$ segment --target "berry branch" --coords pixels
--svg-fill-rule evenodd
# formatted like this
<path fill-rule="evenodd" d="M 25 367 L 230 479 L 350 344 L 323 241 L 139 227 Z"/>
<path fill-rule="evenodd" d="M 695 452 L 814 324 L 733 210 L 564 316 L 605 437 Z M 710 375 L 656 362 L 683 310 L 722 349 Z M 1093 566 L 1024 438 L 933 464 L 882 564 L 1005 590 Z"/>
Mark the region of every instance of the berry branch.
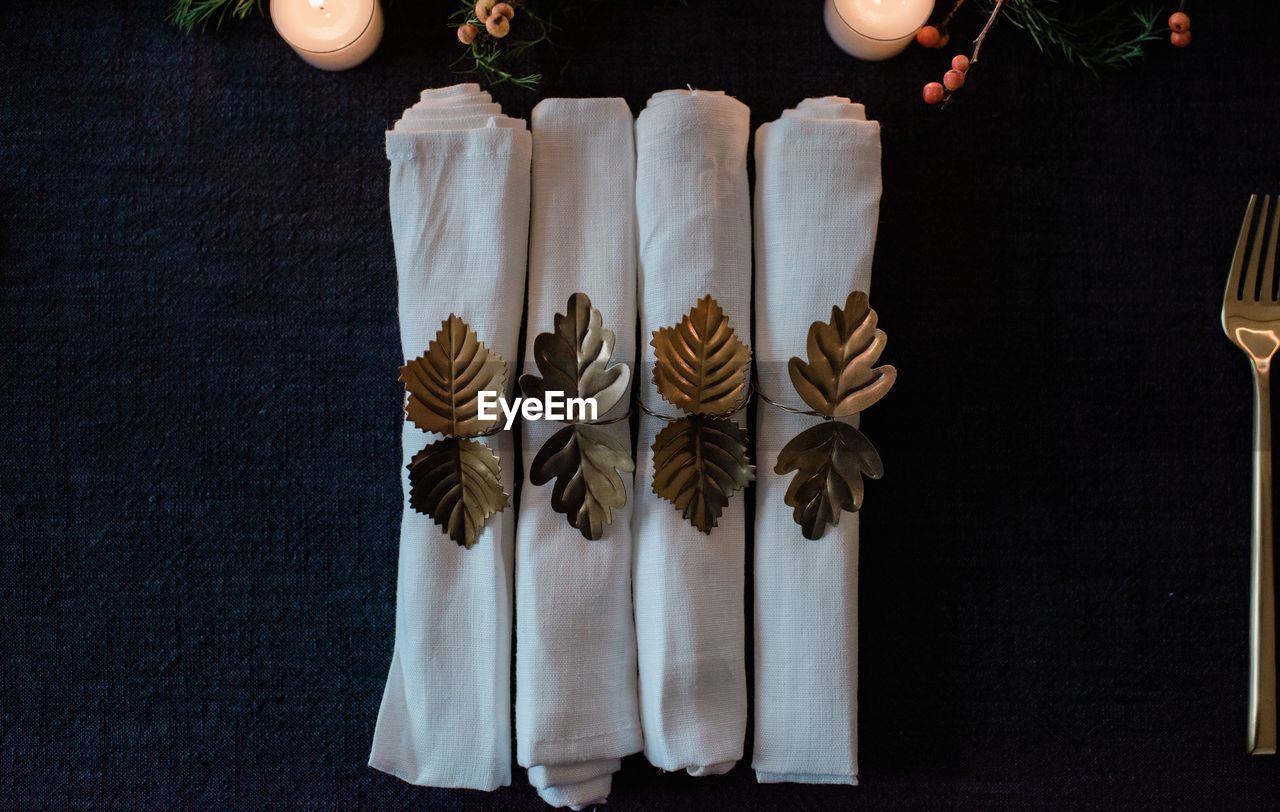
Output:
<path fill-rule="evenodd" d="M 953 94 L 964 86 L 968 72 L 972 67 L 977 65 L 982 45 L 988 35 L 1007 0 L 997 0 L 987 20 L 974 42 L 974 47 L 971 57 L 960 54 L 953 57 L 950 70 L 946 72 L 941 83 L 932 81 L 923 87 L 923 97 L 927 104 L 935 104 L 942 103 L 944 107 L 950 103 Z M 958 0 L 957 4 L 943 21 L 944 25 L 965 1 Z"/>
<path fill-rule="evenodd" d="M 988 12 L 986 22 L 975 40 L 972 55 L 956 55 L 941 82 L 930 82 L 923 87 L 924 102 L 947 107 L 955 92 L 964 86 L 970 68 L 977 64 L 981 48 L 996 21 L 1002 14 L 1012 25 L 1025 31 L 1040 51 L 1061 56 L 1068 62 L 1095 72 L 1128 66 L 1140 59 L 1147 44 L 1159 40 L 1164 29 L 1158 27 L 1158 13 L 1151 7 L 1141 11 L 1116 2 L 1097 10 L 1085 11 L 1069 0 L 978 0 L 976 6 Z M 925 25 L 916 34 L 917 43 L 928 48 L 944 48 L 950 40 L 949 26 L 967 0 L 955 0 L 951 9 L 937 25 Z M 1182 49 L 1191 43 L 1190 18 L 1185 12 L 1186 0 L 1180 0 L 1178 10 L 1168 18 L 1169 42 Z"/>
<path fill-rule="evenodd" d="M 500 2 L 493 0 L 481 0 L 473 3 L 468 0 L 461 0 L 461 6 L 452 17 L 457 22 L 456 36 L 466 50 L 453 64 L 468 63 L 463 71 L 481 74 L 491 85 L 509 84 L 529 90 L 535 89 L 543 79 L 540 73 L 517 74 L 505 67 L 510 61 L 518 59 L 534 47 L 549 41 L 556 28 L 550 19 L 540 16 L 519 0 Z M 519 35 L 506 39 L 512 34 L 517 5 L 522 6 L 522 17 L 526 22 L 521 23 Z"/>
<path fill-rule="evenodd" d="M 983 43 L 1001 10 L 1007 0 L 997 0 L 996 4 L 981 31 L 975 41 L 973 53 L 969 60 L 970 66 L 978 64 L 980 50 Z"/>
<path fill-rule="evenodd" d="M 968 0 L 956 0 L 952 8 L 945 16 L 938 26 L 942 31 L 946 31 L 951 21 L 955 15 L 965 4 Z"/>

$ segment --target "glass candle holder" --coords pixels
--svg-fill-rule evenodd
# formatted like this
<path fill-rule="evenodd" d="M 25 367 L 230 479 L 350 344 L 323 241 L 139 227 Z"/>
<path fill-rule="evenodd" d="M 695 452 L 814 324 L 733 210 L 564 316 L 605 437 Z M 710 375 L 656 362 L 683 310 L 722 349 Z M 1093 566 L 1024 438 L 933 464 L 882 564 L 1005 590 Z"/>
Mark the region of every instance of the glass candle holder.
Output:
<path fill-rule="evenodd" d="M 928 19 L 934 9 L 934 0 L 825 0 L 824 17 L 828 33 L 840 48 L 851 55 L 867 61 L 880 61 L 898 55 L 912 42 L 917 31 Z"/>
<path fill-rule="evenodd" d="M 367 59 L 379 44 L 383 31 L 383 14 L 378 0 L 271 0 L 270 10 L 272 21 L 278 33 L 303 60 L 320 69 L 333 71 L 351 68 Z"/>

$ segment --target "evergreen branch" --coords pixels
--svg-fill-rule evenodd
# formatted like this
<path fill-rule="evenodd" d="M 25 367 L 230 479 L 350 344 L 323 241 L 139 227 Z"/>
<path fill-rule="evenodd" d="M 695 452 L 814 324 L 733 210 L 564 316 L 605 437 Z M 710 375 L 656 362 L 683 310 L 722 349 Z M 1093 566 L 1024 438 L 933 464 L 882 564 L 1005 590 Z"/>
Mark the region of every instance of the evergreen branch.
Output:
<path fill-rule="evenodd" d="M 1052 0 L 1005 0 L 1004 15 L 1014 25 L 1026 31 L 1038 49 L 1045 54 L 1057 54 L 1068 62 L 1096 73 L 1130 66 L 1142 57 L 1144 44 L 1160 40 L 1162 30 L 1158 23 L 1158 12 L 1150 4 L 1139 10 L 1118 2 L 1107 5 L 1091 13 L 1063 12 L 1065 4 Z M 989 9 L 994 6 L 993 0 L 982 0 L 982 5 Z"/>
<path fill-rule="evenodd" d="M 261 0 L 173 0 L 167 19 L 170 23 L 188 34 L 198 28 L 204 30 L 211 22 L 216 29 L 229 16 L 243 21 L 254 9 L 261 10 Z"/>

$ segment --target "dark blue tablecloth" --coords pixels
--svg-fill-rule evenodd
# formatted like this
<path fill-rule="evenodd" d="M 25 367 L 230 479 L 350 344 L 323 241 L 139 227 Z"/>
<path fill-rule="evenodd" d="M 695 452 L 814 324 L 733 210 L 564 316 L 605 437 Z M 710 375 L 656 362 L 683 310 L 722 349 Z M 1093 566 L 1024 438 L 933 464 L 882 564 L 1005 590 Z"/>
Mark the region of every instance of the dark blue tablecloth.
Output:
<path fill-rule="evenodd" d="M 618 778 L 611 805 L 623 809 L 856 805 L 897 808 L 1164 805 L 1276 808 L 1280 761 L 1245 757 L 1250 398 L 1246 364 L 1217 326 L 1220 291 L 1247 192 L 1280 189 L 1278 10 L 1192 2 L 1195 42 L 1186 52 L 1158 46 L 1139 68 L 1101 78 L 1040 57 L 1018 30 L 1001 25 L 958 103 L 942 115 L 919 102 L 920 84 L 941 75 L 948 54 L 918 50 L 879 66 L 843 57 L 824 34 L 817 3 L 606 4 L 589 22 L 567 23 L 572 59 L 548 62 L 547 95 L 623 95 L 637 111 L 651 92 L 684 84 L 728 90 L 750 106 L 757 125 L 809 95 L 850 94 L 883 122 L 885 192 L 873 291 L 901 382 L 867 421 L 889 471 L 870 491 L 863 521 L 860 688 L 862 787 L 756 786 L 746 763 L 724 778 L 664 776 L 633 757 Z M 12 808 L 541 808 L 525 779 L 494 795 L 413 788 L 364 766 L 392 644 L 399 492 L 398 336 L 382 130 L 424 87 L 455 82 L 448 3 L 391 3 L 384 45 L 365 66 L 335 76 L 304 66 L 260 18 L 191 38 L 165 26 L 163 3 L 10 3 L 0 13 L 0 504 L 0 805 Z M 525 116 L 537 97 L 499 89 L 508 113 Z"/>

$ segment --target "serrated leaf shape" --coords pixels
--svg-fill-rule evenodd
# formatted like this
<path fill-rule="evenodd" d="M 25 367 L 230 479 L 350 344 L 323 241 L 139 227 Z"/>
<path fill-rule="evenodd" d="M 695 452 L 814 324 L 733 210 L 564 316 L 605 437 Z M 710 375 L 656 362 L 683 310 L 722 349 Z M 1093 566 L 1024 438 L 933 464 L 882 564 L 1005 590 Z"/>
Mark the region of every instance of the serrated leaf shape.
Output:
<path fill-rule="evenodd" d="M 692 414 L 717 415 L 734 412 L 742 406 L 747 394 L 747 375 L 751 357 L 750 348 L 738 339 L 723 310 L 713 297 L 709 295 L 699 300 L 691 311 L 676 326 L 657 329 L 651 341 L 656 356 L 653 380 L 661 397 L 683 411 Z"/>
<path fill-rule="evenodd" d="M 603 536 L 605 526 L 612 522 L 612 509 L 622 507 L 626 502 L 625 485 L 618 472 L 633 472 L 636 468 L 630 452 L 602 428 L 588 425 L 570 425 L 560 430 L 545 442 L 535 457 L 530 470 L 530 482 L 540 487 L 555 478 L 551 502 L 553 510 L 566 516 L 569 524 L 580 531 L 585 538 L 595 540 Z"/>
<path fill-rule="evenodd" d="M 476 544 L 489 516 L 506 508 L 510 498 L 503 489 L 500 477 L 500 460 L 488 446 L 472 440 L 447 437 L 431 444 L 415 454 L 408 466 L 410 482 L 410 504 L 416 510 L 431 517 L 456 543 L 468 549 Z"/>
<path fill-rule="evenodd" d="M 707 534 L 715 527 L 731 495 L 755 479 L 754 467 L 747 458 L 746 433 L 730 418 L 694 415 L 670 422 L 656 437 L 652 447 L 654 462 L 653 492 L 676 506 L 695 528 Z"/>
<path fill-rule="evenodd" d="M 871 441 L 856 428 L 845 422 L 825 421 L 802 432 L 785 445 L 779 455 L 774 471 L 781 476 L 796 470 L 785 496 L 785 503 L 794 508 L 793 517 L 807 539 L 818 539 L 824 534 L 828 525 L 837 525 L 842 511 L 857 511 L 862 504 L 864 491 L 863 475 L 877 480 L 883 476 L 882 462 Z"/>
<path fill-rule="evenodd" d="M 566 398 L 596 398 L 597 417 L 602 417 L 621 400 L 627 391 L 631 376 L 630 366 L 624 362 L 609 366 L 615 343 L 615 334 L 604 327 L 601 312 L 593 307 L 586 293 L 577 292 L 570 296 L 565 314 L 555 314 L 553 332 L 539 334 L 534 341 L 534 360 L 543 377 L 530 374 L 523 375 L 520 380 L 522 396 L 543 400 L 547 390 L 564 392 Z"/>
<path fill-rule="evenodd" d="M 889 391 L 896 379 L 896 369 L 892 366 L 873 367 L 884 349 L 887 338 L 884 332 L 878 329 L 876 313 L 871 309 L 866 292 L 857 291 L 850 294 L 843 309 L 833 306 L 830 322 L 814 322 L 809 329 L 807 344 L 808 363 L 797 357 L 791 358 L 788 367 L 791 380 L 798 394 L 815 412 L 830 417 L 846 417 L 862 411 L 877 402 Z"/>
<path fill-rule="evenodd" d="M 499 422 L 500 412 L 491 420 L 482 420 L 479 416 L 479 392 L 488 390 L 501 395 L 505 390 L 507 366 L 505 360 L 487 348 L 465 321 L 451 313 L 425 353 L 401 367 L 399 378 L 409 395 L 405 407 L 408 418 L 421 430 L 456 437 L 465 437 L 483 434 Z"/>

